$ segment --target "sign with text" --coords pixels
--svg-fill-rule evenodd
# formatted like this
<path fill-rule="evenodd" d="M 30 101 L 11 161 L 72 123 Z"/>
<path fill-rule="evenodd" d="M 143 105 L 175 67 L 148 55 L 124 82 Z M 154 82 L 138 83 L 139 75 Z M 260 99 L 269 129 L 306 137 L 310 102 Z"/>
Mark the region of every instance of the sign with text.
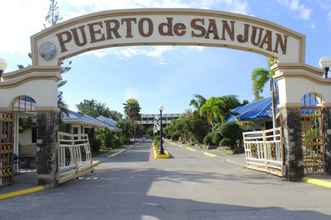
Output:
<path fill-rule="evenodd" d="M 195 45 L 219 47 L 225 47 L 256 52 L 266 56 L 279 58 L 280 62 L 293 63 L 298 63 L 303 62 L 304 56 L 304 36 L 269 22 L 242 15 L 203 10 L 177 9 L 144 9 L 138 10 L 114 11 L 102 12 L 73 19 L 46 30 L 32 37 L 32 47 L 34 64 L 39 65 L 52 65 L 57 64 L 58 60 L 73 56 L 86 51 L 102 48 L 135 45 Z"/>

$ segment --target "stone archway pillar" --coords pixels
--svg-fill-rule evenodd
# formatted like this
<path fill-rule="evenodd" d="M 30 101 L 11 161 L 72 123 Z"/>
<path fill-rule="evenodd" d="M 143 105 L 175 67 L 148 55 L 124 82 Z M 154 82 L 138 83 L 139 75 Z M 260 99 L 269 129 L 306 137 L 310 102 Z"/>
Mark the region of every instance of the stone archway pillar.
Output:
<path fill-rule="evenodd" d="M 36 159 L 38 180 L 38 184 L 42 185 L 46 185 L 55 186 L 56 182 L 56 177 L 58 168 L 57 159 L 57 151 L 58 147 L 57 134 L 59 126 L 59 113 L 54 111 L 48 112 L 38 112 L 37 115 L 38 133 L 37 146 L 37 154 Z"/>
<path fill-rule="evenodd" d="M 280 122 L 283 130 L 284 155 L 284 164 L 283 175 L 287 177 L 291 181 L 301 181 L 304 176 L 304 167 L 302 142 L 301 133 L 301 123 L 300 108 L 291 107 L 291 108 L 288 107 L 281 109 L 280 114 L 281 114 L 281 118 Z"/>
<path fill-rule="evenodd" d="M 323 78 L 323 70 L 305 64 L 285 63 L 278 63 L 271 68 L 275 72 L 274 79 L 277 83 L 278 87 L 280 116 L 280 121 L 283 132 L 283 139 L 285 151 L 284 154 L 284 174 L 290 181 L 300 181 L 304 176 L 304 152 L 302 140 L 301 109 L 301 100 L 304 95 L 311 92 L 319 94 L 323 97 L 325 107 L 323 111 L 324 126 L 326 131 L 325 134 L 325 140 L 326 148 L 325 157 L 327 172 L 331 174 L 331 110 L 330 106 L 331 98 L 331 79 L 327 79 Z"/>
<path fill-rule="evenodd" d="M 330 176 L 331 174 L 331 107 L 328 107 L 324 109 L 323 113 L 325 116 L 325 123 L 326 135 L 325 152 L 326 171 Z"/>

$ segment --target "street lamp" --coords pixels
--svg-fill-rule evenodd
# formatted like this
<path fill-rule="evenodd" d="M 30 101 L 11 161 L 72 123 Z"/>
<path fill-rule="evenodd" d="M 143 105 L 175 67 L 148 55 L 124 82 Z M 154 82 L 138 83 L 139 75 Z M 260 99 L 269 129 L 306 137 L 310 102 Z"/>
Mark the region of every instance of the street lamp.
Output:
<path fill-rule="evenodd" d="M 331 57 L 321 57 L 319 62 L 320 66 L 324 71 L 324 77 L 327 78 L 328 78 L 328 73 L 330 69 L 331 65 Z"/>
<path fill-rule="evenodd" d="M 162 118 L 162 114 L 164 110 L 164 108 L 162 105 L 159 110 L 160 110 L 160 154 L 164 154 L 163 141 L 163 127 Z"/>
<path fill-rule="evenodd" d="M 7 64 L 5 60 L 1 58 L 0 59 L 0 82 L 1 82 L 5 81 L 3 80 L 3 76 L 2 76 L 4 72 L 7 67 Z"/>

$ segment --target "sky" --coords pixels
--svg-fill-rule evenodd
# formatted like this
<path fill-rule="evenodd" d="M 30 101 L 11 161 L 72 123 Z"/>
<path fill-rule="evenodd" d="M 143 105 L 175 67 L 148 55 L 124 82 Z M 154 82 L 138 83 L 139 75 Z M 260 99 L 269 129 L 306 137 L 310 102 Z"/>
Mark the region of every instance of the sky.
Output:
<path fill-rule="evenodd" d="M 68 82 L 62 89 L 65 101 L 72 110 L 76 110 L 76 104 L 85 99 L 95 99 L 106 104 L 113 110 L 123 112 L 123 103 L 129 98 L 137 98 L 142 108 L 142 113 L 156 113 L 161 105 L 165 107 L 165 113 L 178 113 L 183 112 L 189 108 L 189 103 L 194 94 L 200 94 L 206 97 L 228 95 L 236 95 L 241 99 L 253 100 L 251 77 L 251 71 L 257 67 L 267 67 L 266 57 L 258 54 L 223 48 L 192 47 L 178 46 L 161 46 L 149 47 L 138 46 L 134 47 L 111 48 L 89 52 L 72 58 L 72 70 L 62 76 Z M 258 0 L 118 0 L 58 0 L 61 16 L 63 21 L 73 17 L 103 10 L 134 8 L 198 8 L 234 12 L 257 17 L 271 21 L 306 35 L 306 63 L 314 66 L 318 66 L 319 57 L 331 55 L 331 0 L 272 0 L 268 1 Z M 30 36 L 42 30 L 48 7 L 48 0 L 3 0 L 0 10 L 0 57 L 5 58 L 9 65 L 8 71 L 13 71 L 17 69 L 17 64 L 27 65 L 31 63 L 28 54 L 30 50 Z M 266 88 L 263 95 L 268 96 L 269 89 Z"/>

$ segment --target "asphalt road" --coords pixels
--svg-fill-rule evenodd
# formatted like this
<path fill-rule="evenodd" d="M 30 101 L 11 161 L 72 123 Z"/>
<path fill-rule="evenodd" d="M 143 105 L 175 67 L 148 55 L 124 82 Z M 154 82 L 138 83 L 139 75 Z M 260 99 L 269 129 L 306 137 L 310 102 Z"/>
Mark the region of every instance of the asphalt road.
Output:
<path fill-rule="evenodd" d="M 65 220 L 69 219 L 90 220 L 106 219 L 123 220 L 157 219 L 196 220 L 213 220 L 217 219 L 246 220 L 256 219 L 263 220 L 279 219 L 284 220 L 294 219 L 307 220 L 331 220 L 331 190 L 320 188 L 302 183 L 293 183 L 282 181 L 276 177 L 240 168 L 226 162 L 221 158 L 210 158 L 198 152 L 193 152 L 177 147 L 167 147 L 175 158 L 168 160 L 149 160 L 149 144 L 141 144 L 128 151 L 113 158 L 107 160 L 96 169 L 95 173 L 63 185 L 53 190 L 16 198 L 0 202 L 0 219 L 45 220 Z"/>

